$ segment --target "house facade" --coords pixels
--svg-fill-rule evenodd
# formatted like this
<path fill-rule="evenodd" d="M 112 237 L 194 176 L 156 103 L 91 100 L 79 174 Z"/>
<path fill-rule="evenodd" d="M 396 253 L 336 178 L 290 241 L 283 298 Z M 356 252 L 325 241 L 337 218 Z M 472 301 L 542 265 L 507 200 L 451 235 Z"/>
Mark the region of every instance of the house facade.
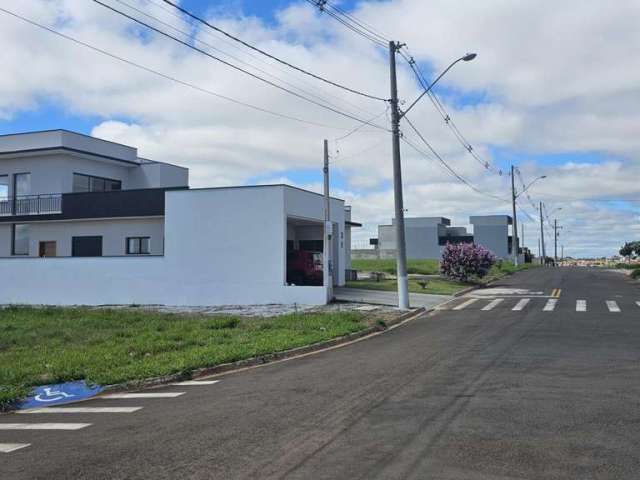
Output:
<path fill-rule="evenodd" d="M 341 199 L 330 198 L 330 226 L 324 222 L 324 199 L 321 195 L 286 185 L 249 186 L 189 189 L 188 170 L 178 166 L 139 158 L 134 148 L 62 130 L 0 136 L 0 270 L 12 280 L 0 287 L 0 303 L 43 304 L 132 304 L 203 305 L 284 303 L 326 304 L 329 286 L 290 281 L 291 258 L 321 258 L 326 227 L 331 229 L 331 258 L 319 265 L 320 270 L 331 267 L 333 285 L 343 285 L 350 263 L 348 242 L 351 227 L 350 212 Z"/>
<path fill-rule="evenodd" d="M 507 215 L 491 215 L 487 216 L 471 216 L 468 221 L 473 227 L 473 233 L 468 232 L 466 227 L 452 227 L 450 219 L 442 217 L 418 217 L 405 219 L 405 234 L 407 258 L 414 259 L 440 259 L 444 246 L 448 243 L 475 243 L 483 246 L 491 251 L 497 258 L 508 259 L 512 254 L 512 236 L 509 228 L 512 224 L 512 218 Z M 378 230 L 378 238 L 373 242 L 380 257 L 392 257 L 396 248 L 395 221 L 390 225 L 379 225 Z"/>

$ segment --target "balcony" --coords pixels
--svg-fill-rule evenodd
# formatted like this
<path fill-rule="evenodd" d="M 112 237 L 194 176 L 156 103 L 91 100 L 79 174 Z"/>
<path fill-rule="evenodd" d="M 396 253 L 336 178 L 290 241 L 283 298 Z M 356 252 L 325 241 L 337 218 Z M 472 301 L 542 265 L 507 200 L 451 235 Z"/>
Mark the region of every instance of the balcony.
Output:
<path fill-rule="evenodd" d="M 31 195 L 19 196 L 9 199 L 0 199 L 0 216 L 25 216 L 49 214 L 58 214 L 62 213 L 62 194 L 45 194 L 43 195 Z"/>
<path fill-rule="evenodd" d="M 172 188 L 154 188 L 148 189 L 113 191 L 33 195 L 18 197 L 14 199 L 0 199 L 0 222 L 18 222 L 38 220 L 61 220 L 159 216 L 163 216 L 165 208 L 165 191 Z"/>

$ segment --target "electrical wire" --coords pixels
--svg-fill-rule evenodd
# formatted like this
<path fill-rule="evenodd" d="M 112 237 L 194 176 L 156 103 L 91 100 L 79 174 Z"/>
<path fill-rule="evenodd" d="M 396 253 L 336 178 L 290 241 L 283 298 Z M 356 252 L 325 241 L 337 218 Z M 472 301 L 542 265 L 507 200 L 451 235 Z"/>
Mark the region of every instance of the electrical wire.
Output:
<path fill-rule="evenodd" d="M 485 192 L 479 189 L 465 178 L 459 174 L 451 167 L 448 164 L 434 148 L 430 144 L 420 132 L 413 124 L 405 114 L 404 118 L 413 130 L 427 147 L 435 158 L 439 160 L 445 167 L 448 171 L 460 181 L 478 193 L 498 200 L 504 202 L 510 202 L 510 200 Z M 407 141 L 415 150 L 417 148 Z M 424 154 L 426 153 L 419 151 Z"/>
<path fill-rule="evenodd" d="M 371 111 L 363 108 L 359 105 L 350 101 L 349 99 L 341 97 L 319 87 L 318 83 L 312 83 L 305 78 L 307 77 L 300 78 L 290 69 L 286 68 L 277 62 L 270 61 L 269 59 L 244 48 L 238 44 L 229 40 L 224 36 L 211 29 L 198 29 L 198 35 L 203 35 L 207 36 L 213 41 L 217 43 L 222 43 L 248 57 L 293 79 L 311 89 L 321 93 L 323 95 L 328 96 L 343 102 L 368 115 L 374 115 Z M 164 4 L 162 0 L 147 0 L 149 4 L 167 13 L 181 22 L 188 21 L 186 17 L 174 9 Z M 193 22 L 188 22 L 190 27 L 195 28 Z"/>
<path fill-rule="evenodd" d="M 388 99 L 365 93 L 338 83 L 299 67 L 279 58 L 225 31 L 177 4 L 169 0 L 162 0 L 167 4 L 173 7 L 191 18 L 241 44 L 246 47 L 299 72 L 336 87 L 344 90 L 370 99 L 388 102 Z"/>
<path fill-rule="evenodd" d="M 24 22 L 79 45 L 101 54 L 162 78 L 211 96 L 267 114 L 289 120 L 297 122 L 334 130 L 347 130 L 347 129 L 304 119 L 284 114 L 264 108 L 223 95 L 210 90 L 185 81 L 122 57 L 108 51 L 85 42 L 70 35 L 65 34 L 54 29 L 29 19 L 18 14 L 0 7 L 0 11 Z"/>
<path fill-rule="evenodd" d="M 342 18 L 335 12 L 325 8 L 327 2 L 310 0 L 306 0 L 306 1 L 319 9 L 323 13 L 325 13 L 333 18 L 347 28 L 357 34 L 377 45 L 384 48 L 388 48 L 388 42 L 385 42 L 379 39 L 354 25 L 350 22 Z"/>
<path fill-rule="evenodd" d="M 377 38 L 386 44 L 390 41 L 387 35 L 385 35 L 369 24 L 363 21 L 358 19 L 355 15 L 349 13 L 339 7 L 335 5 L 331 2 L 325 0 L 325 5 L 330 7 L 333 10 L 344 17 L 345 17 L 357 25 L 361 28 Z"/>
<path fill-rule="evenodd" d="M 307 91 L 302 88 L 267 71 L 259 67 L 253 65 L 245 61 L 238 57 L 226 52 L 203 40 L 196 38 L 190 33 L 180 29 L 130 4 L 123 0 L 114 0 L 118 3 L 175 31 L 194 41 L 206 46 L 211 49 L 229 57 L 246 66 L 254 69 L 270 77 L 304 93 L 309 96 L 313 97 L 328 104 L 335 108 L 339 108 L 341 107 L 312 92 Z"/>
<path fill-rule="evenodd" d="M 350 114 L 316 101 L 307 97 L 259 76 L 212 54 L 202 49 L 188 43 L 166 32 L 147 23 L 98 0 L 92 0 L 96 3 L 120 15 L 164 36 L 225 65 L 271 86 L 322 108 L 333 112 L 340 115 L 374 127 L 383 130 L 389 130 L 384 127 L 374 124 Z"/>
<path fill-rule="evenodd" d="M 491 165 L 491 163 L 481 158 L 470 143 L 459 129 L 437 96 L 433 91 L 429 91 L 427 95 L 433 105 L 443 119 L 448 128 L 450 129 L 458 141 L 475 160 L 486 169 L 501 176 L 503 175 L 502 170 Z M 407 56 L 404 52 L 400 51 L 402 58 L 407 62 L 424 90 L 427 90 L 429 84 L 412 56 Z"/>

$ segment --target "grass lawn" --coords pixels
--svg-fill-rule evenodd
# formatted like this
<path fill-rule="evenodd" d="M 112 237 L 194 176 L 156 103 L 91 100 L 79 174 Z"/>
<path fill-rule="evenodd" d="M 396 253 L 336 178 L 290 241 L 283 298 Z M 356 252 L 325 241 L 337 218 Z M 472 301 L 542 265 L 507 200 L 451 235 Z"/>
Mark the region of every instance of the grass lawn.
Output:
<path fill-rule="evenodd" d="M 368 325 L 363 316 L 355 312 L 295 314 L 264 319 L 252 319 L 229 316 L 207 316 L 157 313 L 115 309 L 111 310 L 76 308 L 44 308 L 12 307 L 0 311 L 0 410 L 28 394 L 33 386 L 83 379 L 93 383 L 105 385 L 182 372 L 288 349 L 340 336 L 363 329 Z"/>
<path fill-rule="evenodd" d="M 443 279 L 429 279 L 425 290 L 419 285 L 415 279 L 409 279 L 409 291 L 415 293 L 439 294 L 446 295 L 450 295 L 470 286 L 471 284 L 464 283 Z M 379 282 L 372 280 L 359 280 L 346 282 L 346 286 L 350 288 L 358 288 L 389 291 L 397 291 L 397 283 L 394 278 L 393 280 L 383 280 Z"/>
<path fill-rule="evenodd" d="M 396 273 L 396 259 L 352 259 L 352 269 L 369 272 L 382 272 L 395 275 Z M 439 264 L 437 260 L 428 259 L 422 260 L 417 260 L 409 259 L 407 262 L 407 273 L 412 274 L 420 274 L 424 275 L 437 274 L 439 273 Z"/>

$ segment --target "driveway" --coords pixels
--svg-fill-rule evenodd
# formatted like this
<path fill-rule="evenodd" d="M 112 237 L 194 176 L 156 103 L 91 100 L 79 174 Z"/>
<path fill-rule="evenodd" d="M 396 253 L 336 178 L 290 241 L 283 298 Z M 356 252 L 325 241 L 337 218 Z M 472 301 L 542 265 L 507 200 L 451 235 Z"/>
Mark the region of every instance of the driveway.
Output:
<path fill-rule="evenodd" d="M 334 295 L 337 301 L 343 301 L 394 306 L 398 304 L 397 292 L 338 287 L 334 289 Z M 410 293 L 410 307 L 421 307 L 432 308 L 454 298 L 446 295 L 439 295 Z"/>

